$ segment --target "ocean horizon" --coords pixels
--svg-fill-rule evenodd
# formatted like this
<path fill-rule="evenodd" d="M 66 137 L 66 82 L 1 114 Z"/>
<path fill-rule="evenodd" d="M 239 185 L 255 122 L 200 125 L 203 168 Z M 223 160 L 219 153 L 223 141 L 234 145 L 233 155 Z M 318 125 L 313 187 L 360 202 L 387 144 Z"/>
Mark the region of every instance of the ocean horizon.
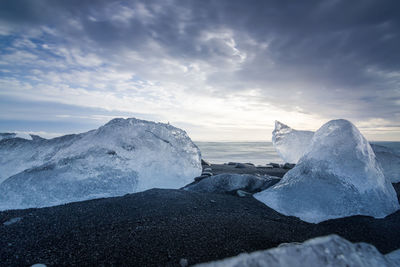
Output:
<path fill-rule="evenodd" d="M 240 162 L 244 163 L 249 162 L 258 165 L 264 165 L 272 162 L 277 163 L 283 163 L 285 162 L 281 159 L 273 146 L 272 142 L 250 141 L 194 141 L 201 151 L 202 154 L 202 158 L 212 163 L 220 164 L 230 162 Z M 385 146 L 399 153 L 400 153 L 400 142 L 382 141 L 373 141 L 369 143 Z"/>

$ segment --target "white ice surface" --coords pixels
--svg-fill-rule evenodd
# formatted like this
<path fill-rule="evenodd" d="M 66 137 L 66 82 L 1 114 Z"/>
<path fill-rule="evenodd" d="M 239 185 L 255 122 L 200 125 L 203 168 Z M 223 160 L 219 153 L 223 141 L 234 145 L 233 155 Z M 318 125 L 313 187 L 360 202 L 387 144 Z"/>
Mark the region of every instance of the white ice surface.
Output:
<path fill-rule="evenodd" d="M 351 122 L 344 120 L 333 120 L 323 125 L 314 135 L 309 146 L 295 167 L 286 173 L 279 183 L 261 192 L 254 195 L 254 197 L 268 206 L 283 214 L 298 217 L 305 221 L 315 223 L 330 219 L 356 215 L 364 215 L 382 218 L 394 212 L 399 209 L 399 203 L 394 189 L 389 179 L 385 178 L 380 167 L 376 161 L 375 156 L 370 145 L 355 126 Z"/>
<path fill-rule="evenodd" d="M 319 267 L 323 266 L 328 267 L 392 267 L 399 266 L 395 260 L 390 259 L 381 253 L 372 245 L 365 243 L 352 243 L 336 235 L 330 235 L 328 236 L 311 239 L 301 244 L 293 243 L 286 244 L 272 249 L 250 253 L 244 253 L 237 256 L 218 261 L 194 265 L 198 267 L 253 267 L 257 266 L 280 267 Z"/>
<path fill-rule="evenodd" d="M 18 138 L 0 140 L 0 210 L 22 208 L 50 206 L 69 202 L 102 197 L 116 196 L 146 190 L 152 188 L 179 188 L 189 183 L 201 173 L 200 151 L 183 130 L 174 127 L 168 124 L 157 123 L 130 118 L 131 119 L 115 119 L 100 128 L 81 134 L 69 135 L 51 139 L 33 138 L 29 140 Z"/>

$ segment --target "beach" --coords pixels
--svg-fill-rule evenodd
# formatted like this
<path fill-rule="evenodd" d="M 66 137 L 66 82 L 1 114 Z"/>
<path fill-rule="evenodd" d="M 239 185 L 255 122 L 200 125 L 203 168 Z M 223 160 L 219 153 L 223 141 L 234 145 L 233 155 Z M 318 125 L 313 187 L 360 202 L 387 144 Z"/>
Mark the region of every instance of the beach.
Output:
<path fill-rule="evenodd" d="M 283 243 L 304 241 L 311 238 L 335 233 L 353 242 L 366 242 L 374 245 L 382 253 L 387 253 L 400 247 L 400 211 L 381 219 L 363 216 L 355 216 L 327 221 L 317 224 L 306 223 L 297 218 L 282 215 L 251 197 L 240 197 L 226 194 L 201 193 L 172 189 L 153 189 L 119 197 L 98 199 L 39 209 L 13 210 L 0 212 L 0 247 L 0 266 L 27 266 L 37 263 L 42 263 L 48 266 L 110 266 L 114 265 L 147 266 L 177 266 L 200 263 L 237 255 L 243 252 L 250 252 L 275 247 Z M 258 168 L 235 168 L 229 165 L 212 165 L 212 170 L 218 172 L 218 168 L 232 172 L 255 172 Z M 398 197 L 400 193 L 400 184 L 394 184 Z M 283 169 L 277 168 L 280 172 L 285 173 Z"/>

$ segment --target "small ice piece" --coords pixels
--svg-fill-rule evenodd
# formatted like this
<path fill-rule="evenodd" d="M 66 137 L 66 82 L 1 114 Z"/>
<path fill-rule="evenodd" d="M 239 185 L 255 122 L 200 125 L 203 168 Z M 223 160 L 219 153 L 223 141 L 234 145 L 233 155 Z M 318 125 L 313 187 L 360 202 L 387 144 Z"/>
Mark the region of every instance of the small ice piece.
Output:
<path fill-rule="evenodd" d="M 280 178 L 269 176 L 257 176 L 246 174 L 221 174 L 206 178 L 202 179 L 198 183 L 192 184 L 184 188 L 184 190 L 191 191 L 199 192 L 220 193 L 230 192 L 238 190 L 243 190 L 247 192 L 256 192 L 267 188 L 277 183 L 280 179 Z"/>
<path fill-rule="evenodd" d="M 152 188 L 179 188 L 191 182 L 193 178 L 201 174 L 201 157 L 200 150 L 190 139 L 186 132 L 171 125 L 129 118 L 130 119 L 114 119 L 98 129 L 83 133 L 63 136 L 51 139 L 35 138 L 29 140 L 18 138 L 7 139 L 0 142 L 0 210 L 51 206 L 71 202 L 96 198 L 117 196 L 146 190 Z"/>
<path fill-rule="evenodd" d="M 382 218 L 394 212 L 399 209 L 399 203 L 394 189 L 389 180 L 385 178 L 379 165 L 375 160 L 375 156 L 370 145 L 355 126 L 347 120 L 332 120 L 321 127 L 314 135 L 310 145 L 295 167 L 287 172 L 279 183 L 261 192 L 254 195 L 254 197 L 268 206 L 283 214 L 298 217 L 305 221 L 315 223 L 330 219 L 356 215 L 364 215 Z"/>
<path fill-rule="evenodd" d="M 388 267 L 393 267 L 398 266 L 396 262 L 383 255 L 372 245 L 365 243 L 352 243 L 336 235 L 331 235 L 323 237 L 318 237 L 307 241 L 301 244 L 295 243 L 291 243 L 272 249 L 250 253 L 242 253 L 237 256 L 217 261 L 195 265 L 197 267 L 243 267 L 258 266 L 281 267 L 298 267 L 307 266 L 314 267 L 325 266 L 329 267 L 344 266 L 354 266 L 373 267 L 377 266 Z"/>
<path fill-rule="evenodd" d="M 183 267 L 187 267 L 188 265 L 188 260 L 184 258 L 181 258 L 179 262 L 180 266 Z"/>
<path fill-rule="evenodd" d="M 272 141 L 273 145 L 280 156 L 285 162 L 290 163 L 297 163 L 300 158 L 303 154 L 306 149 L 309 145 L 314 134 L 312 131 L 303 131 L 295 130 L 284 124 L 278 121 L 275 121 L 275 128 L 272 134 Z"/>
<path fill-rule="evenodd" d="M 3 223 L 3 225 L 8 226 L 15 223 L 19 222 L 22 218 L 20 217 L 14 217 L 16 218 L 12 218 L 7 221 Z"/>

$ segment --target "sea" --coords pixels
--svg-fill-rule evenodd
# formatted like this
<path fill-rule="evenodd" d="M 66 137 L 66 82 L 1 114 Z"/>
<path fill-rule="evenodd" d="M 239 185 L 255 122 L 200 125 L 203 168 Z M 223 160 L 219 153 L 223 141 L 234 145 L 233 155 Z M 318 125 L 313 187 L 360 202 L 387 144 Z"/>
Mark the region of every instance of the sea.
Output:
<path fill-rule="evenodd" d="M 249 162 L 258 165 L 264 165 L 272 162 L 277 163 L 284 163 L 277 153 L 271 142 L 209 142 L 199 141 L 195 144 L 200 148 L 202 154 L 202 158 L 212 163 L 217 163 L 240 162 L 245 163 Z M 388 147 L 399 154 L 400 154 L 400 142 L 371 142 L 371 143 Z"/>

